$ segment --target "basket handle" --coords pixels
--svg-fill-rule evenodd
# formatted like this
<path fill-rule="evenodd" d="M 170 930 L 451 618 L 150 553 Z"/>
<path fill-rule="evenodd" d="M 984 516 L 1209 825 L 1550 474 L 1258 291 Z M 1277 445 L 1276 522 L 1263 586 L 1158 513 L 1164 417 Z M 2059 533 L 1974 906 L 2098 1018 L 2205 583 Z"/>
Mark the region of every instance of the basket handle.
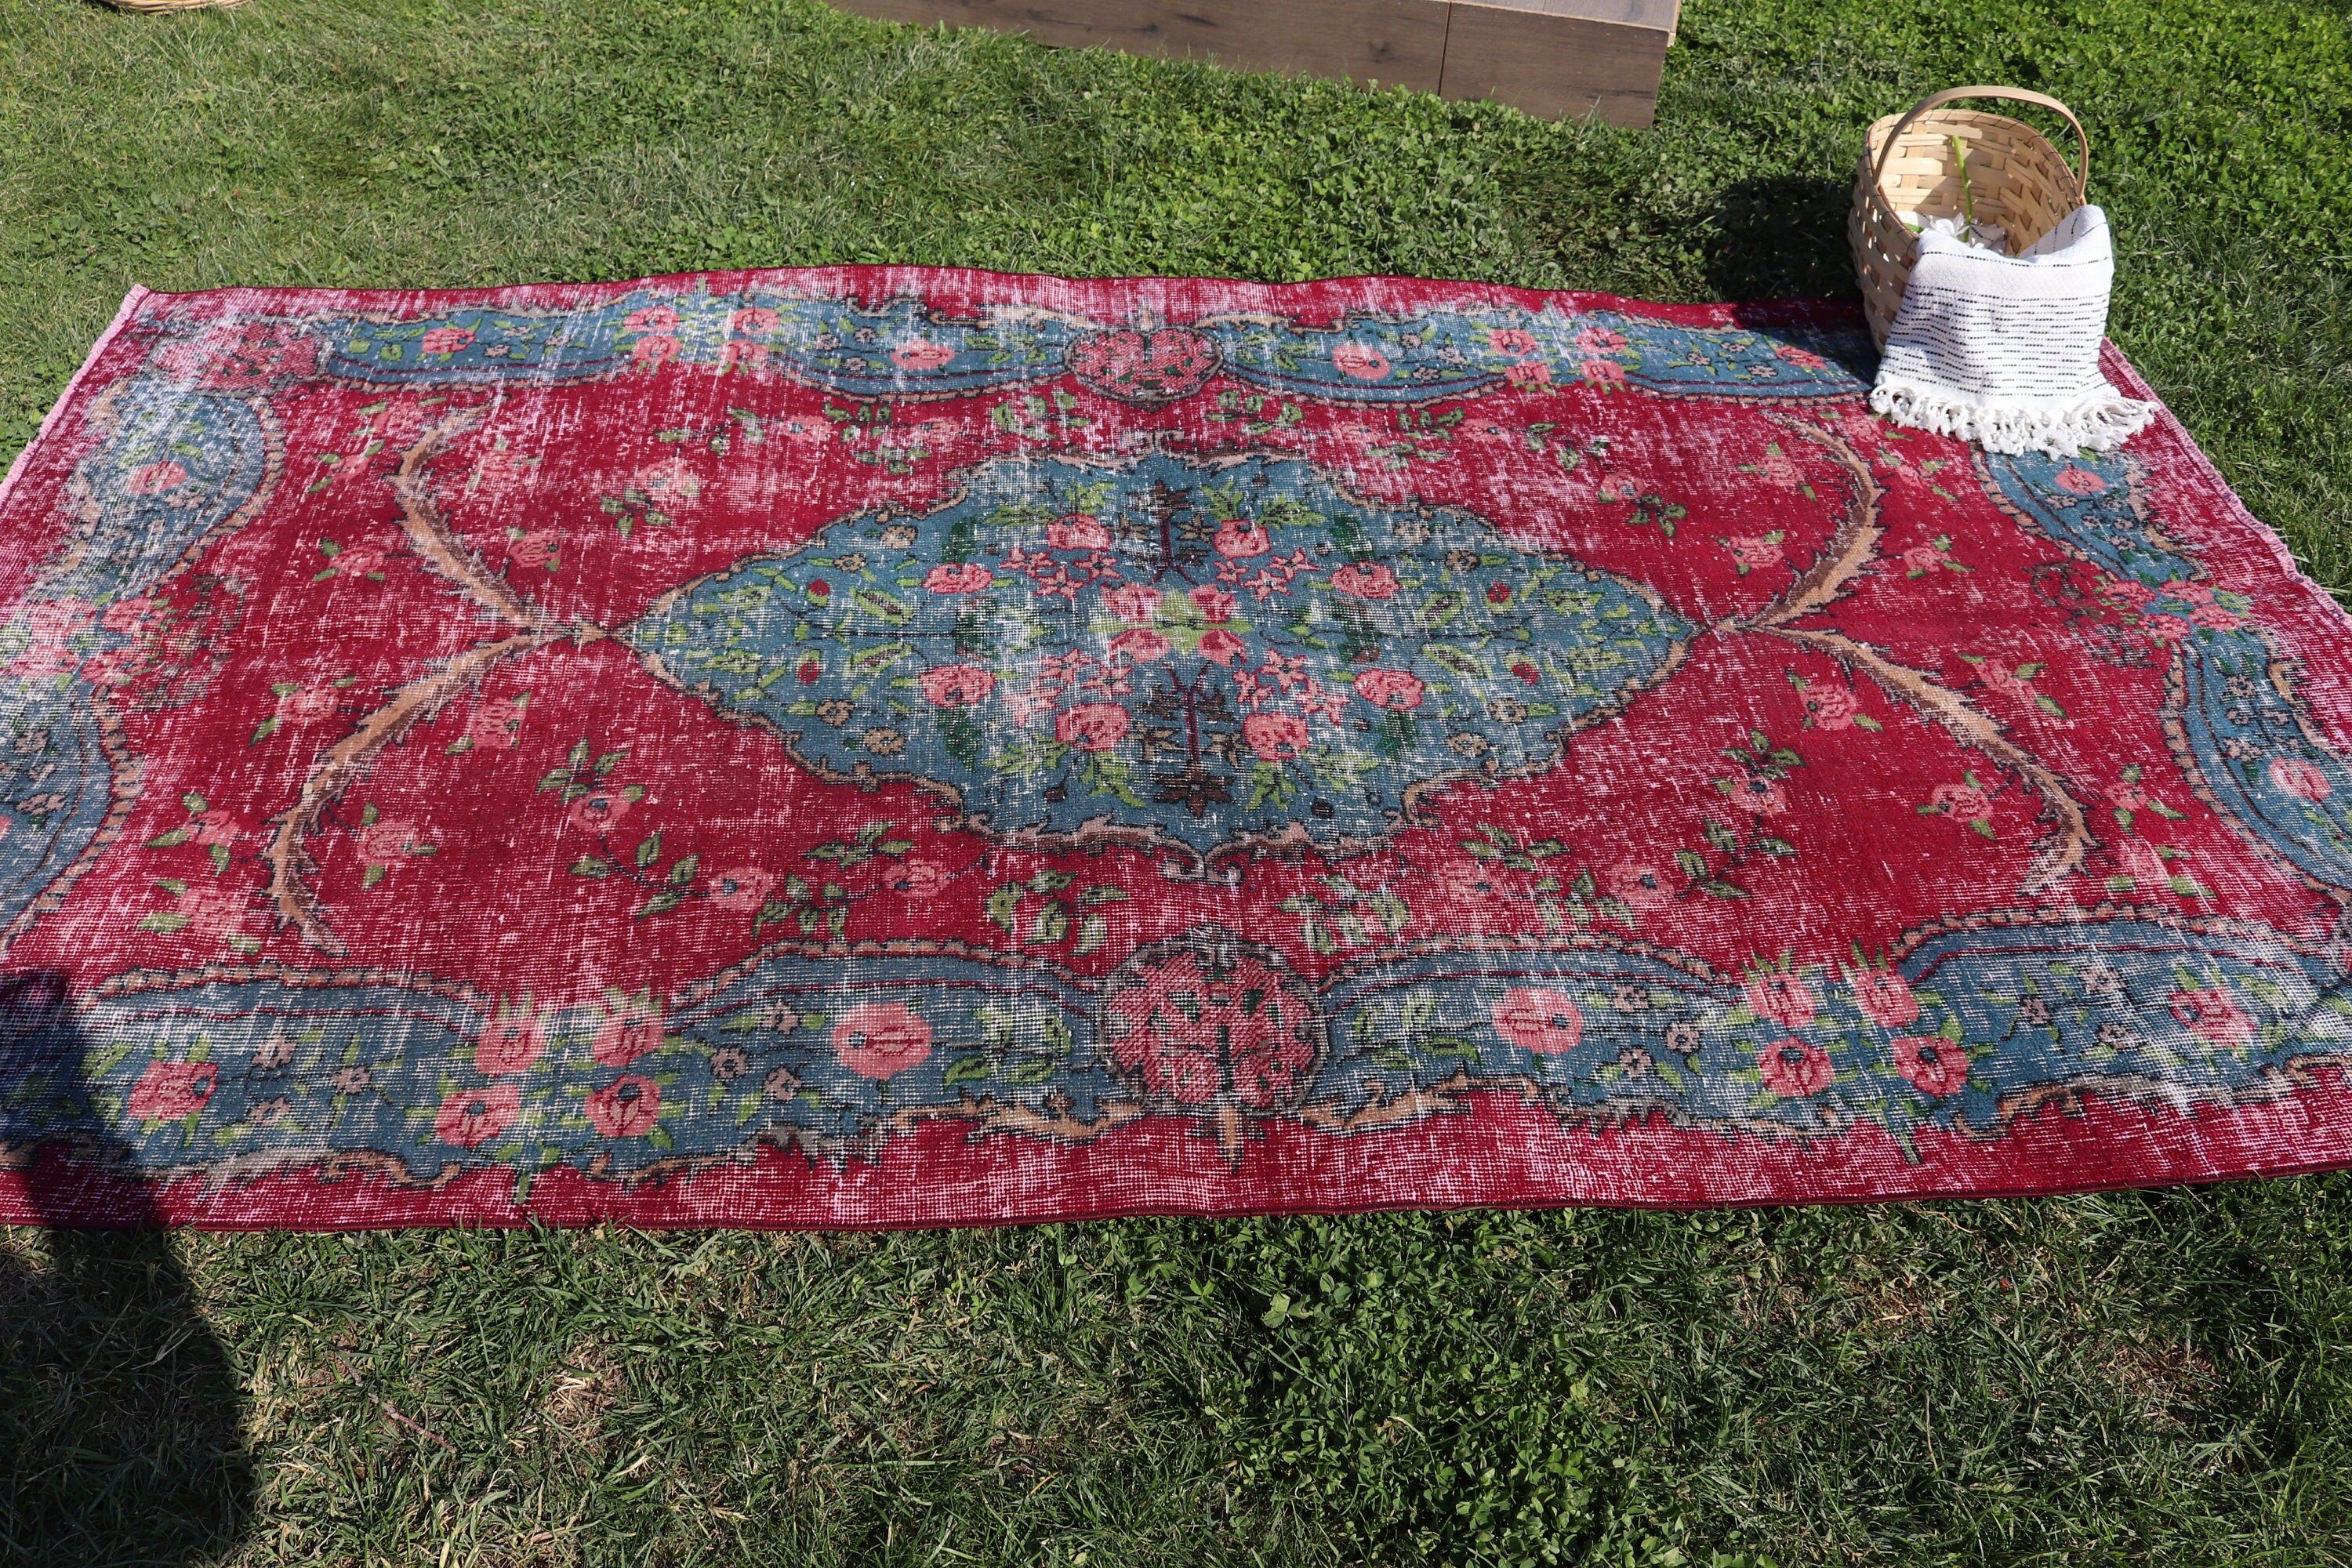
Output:
<path fill-rule="evenodd" d="M 2074 133 L 2079 151 L 2076 173 L 2076 205 L 2082 205 L 2087 199 L 2087 178 L 2090 152 L 2086 134 L 2075 115 L 2059 100 L 2028 89 L 2000 86 L 1978 85 L 1948 89 L 1925 97 L 1899 119 L 1882 142 L 1872 170 L 1872 191 L 1879 196 L 1885 164 L 1900 135 L 1922 114 L 1959 99 L 1980 98 L 2019 101 L 2048 109 L 2063 118 Z"/>

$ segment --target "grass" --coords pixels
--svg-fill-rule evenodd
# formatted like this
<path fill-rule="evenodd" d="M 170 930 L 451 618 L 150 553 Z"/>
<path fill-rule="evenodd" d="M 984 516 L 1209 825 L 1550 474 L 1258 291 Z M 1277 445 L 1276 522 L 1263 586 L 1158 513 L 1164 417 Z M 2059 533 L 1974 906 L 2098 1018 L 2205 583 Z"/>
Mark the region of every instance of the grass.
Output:
<path fill-rule="evenodd" d="M 1675 1216 L 1599 1212 L 1103 1225 L 872 1237 L 572 1234 L 101 1237 L 0 1231 L 0 1562 L 343 1563 L 2337 1563 L 2352 1557 L 2352 1183 L 2330 1178 L 2039 1202 Z M 2126 258 L 2112 330 L 2252 505 L 2331 586 L 2352 589 L 2352 305 L 2342 235 L 2352 230 L 2352 24 L 2341 1 L 1691 0 L 1654 132 L 1551 126 L 1499 109 L 884 27 L 797 0 L 268 0 L 233 13 L 142 20 L 65 0 L 0 0 L 0 452 L 23 443 L 129 284 L 449 285 L 860 259 L 1283 279 L 1386 270 L 1696 300 L 1845 289 L 1843 210 L 1859 126 L 1938 84 L 2005 79 L 2056 93 L 2083 112 Z"/>

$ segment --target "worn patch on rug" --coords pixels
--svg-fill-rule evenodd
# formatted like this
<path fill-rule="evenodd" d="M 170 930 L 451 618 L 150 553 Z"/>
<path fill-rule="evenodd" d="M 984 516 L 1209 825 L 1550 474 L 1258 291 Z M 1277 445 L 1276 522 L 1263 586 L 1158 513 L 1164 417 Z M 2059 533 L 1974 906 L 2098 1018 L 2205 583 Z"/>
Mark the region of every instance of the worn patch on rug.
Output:
<path fill-rule="evenodd" d="M 134 294 L 0 494 L 0 1214 L 25 1219 L 333 1226 L 447 1221 L 853 1226 L 1484 1203 L 1705 1204 L 2058 1190 L 2352 1163 L 2344 906 L 2352 894 L 2352 629 L 2167 417 L 2108 458 L 1994 457 L 1874 417 L 1861 318 L 1840 305 L 1685 308 L 1400 279 L 1279 287 L 863 268 L 472 292 Z"/>

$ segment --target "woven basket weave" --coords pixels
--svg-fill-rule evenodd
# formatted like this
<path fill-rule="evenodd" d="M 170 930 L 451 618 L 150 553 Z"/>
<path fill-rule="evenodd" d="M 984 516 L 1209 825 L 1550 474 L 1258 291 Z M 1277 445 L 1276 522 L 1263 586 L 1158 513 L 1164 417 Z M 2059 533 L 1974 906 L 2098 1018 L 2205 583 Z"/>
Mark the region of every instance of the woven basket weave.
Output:
<path fill-rule="evenodd" d="M 2055 99 L 2022 89 L 1970 85 L 1931 94 L 1901 116 L 1885 116 L 1868 128 L 1857 173 L 1849 229 L 1856 272 L 1872 332 L 1882 349 L 1891 331 L 1916 255 L 1916 235 L 1899 214 L 1960 218 L 1964 216 L 1962 169 L 1964 153 L 1967 195 L 1976 220 L 2004 227 L 2011 255 L 2033 244 L 2085 200 L 2089 156 L 2087 138 L 2074 113 Z M 2053 110 L 2073 129 L 2080 151 L 2079 166 L 2071 168 L 2058 149 L 2030 124 L 2003 115 L 1943 107 L 1958 99 L 2017 100 Z"/>
<path fill-rule="evenodd" d="M 105 0 L 112 8 L 137 13 L 159 13 L 206 8 L 226 8 L 244 4 L 247 0 Z"/>

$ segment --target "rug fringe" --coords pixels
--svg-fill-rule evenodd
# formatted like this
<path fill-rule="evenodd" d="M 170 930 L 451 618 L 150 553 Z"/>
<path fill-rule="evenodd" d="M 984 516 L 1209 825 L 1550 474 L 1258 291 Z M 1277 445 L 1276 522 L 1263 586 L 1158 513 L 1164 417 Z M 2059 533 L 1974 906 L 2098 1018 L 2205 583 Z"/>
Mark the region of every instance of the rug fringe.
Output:
<path fill-rule="evenodd" d="M 1990 452 L 2013 455 L 2034 451 L 2059 458 L 2081 451 L 2110 451 L 2147 426 L 2155 418 L 2156 404 L 2125 397 L 2109 387 L 2096 388 L 2077 404 L 2049 407 L 1979 403 L 1939 387 L 1882 376 L 1870 397 L 1871 407 L 1895 423 L 1976 442 Z"/>

